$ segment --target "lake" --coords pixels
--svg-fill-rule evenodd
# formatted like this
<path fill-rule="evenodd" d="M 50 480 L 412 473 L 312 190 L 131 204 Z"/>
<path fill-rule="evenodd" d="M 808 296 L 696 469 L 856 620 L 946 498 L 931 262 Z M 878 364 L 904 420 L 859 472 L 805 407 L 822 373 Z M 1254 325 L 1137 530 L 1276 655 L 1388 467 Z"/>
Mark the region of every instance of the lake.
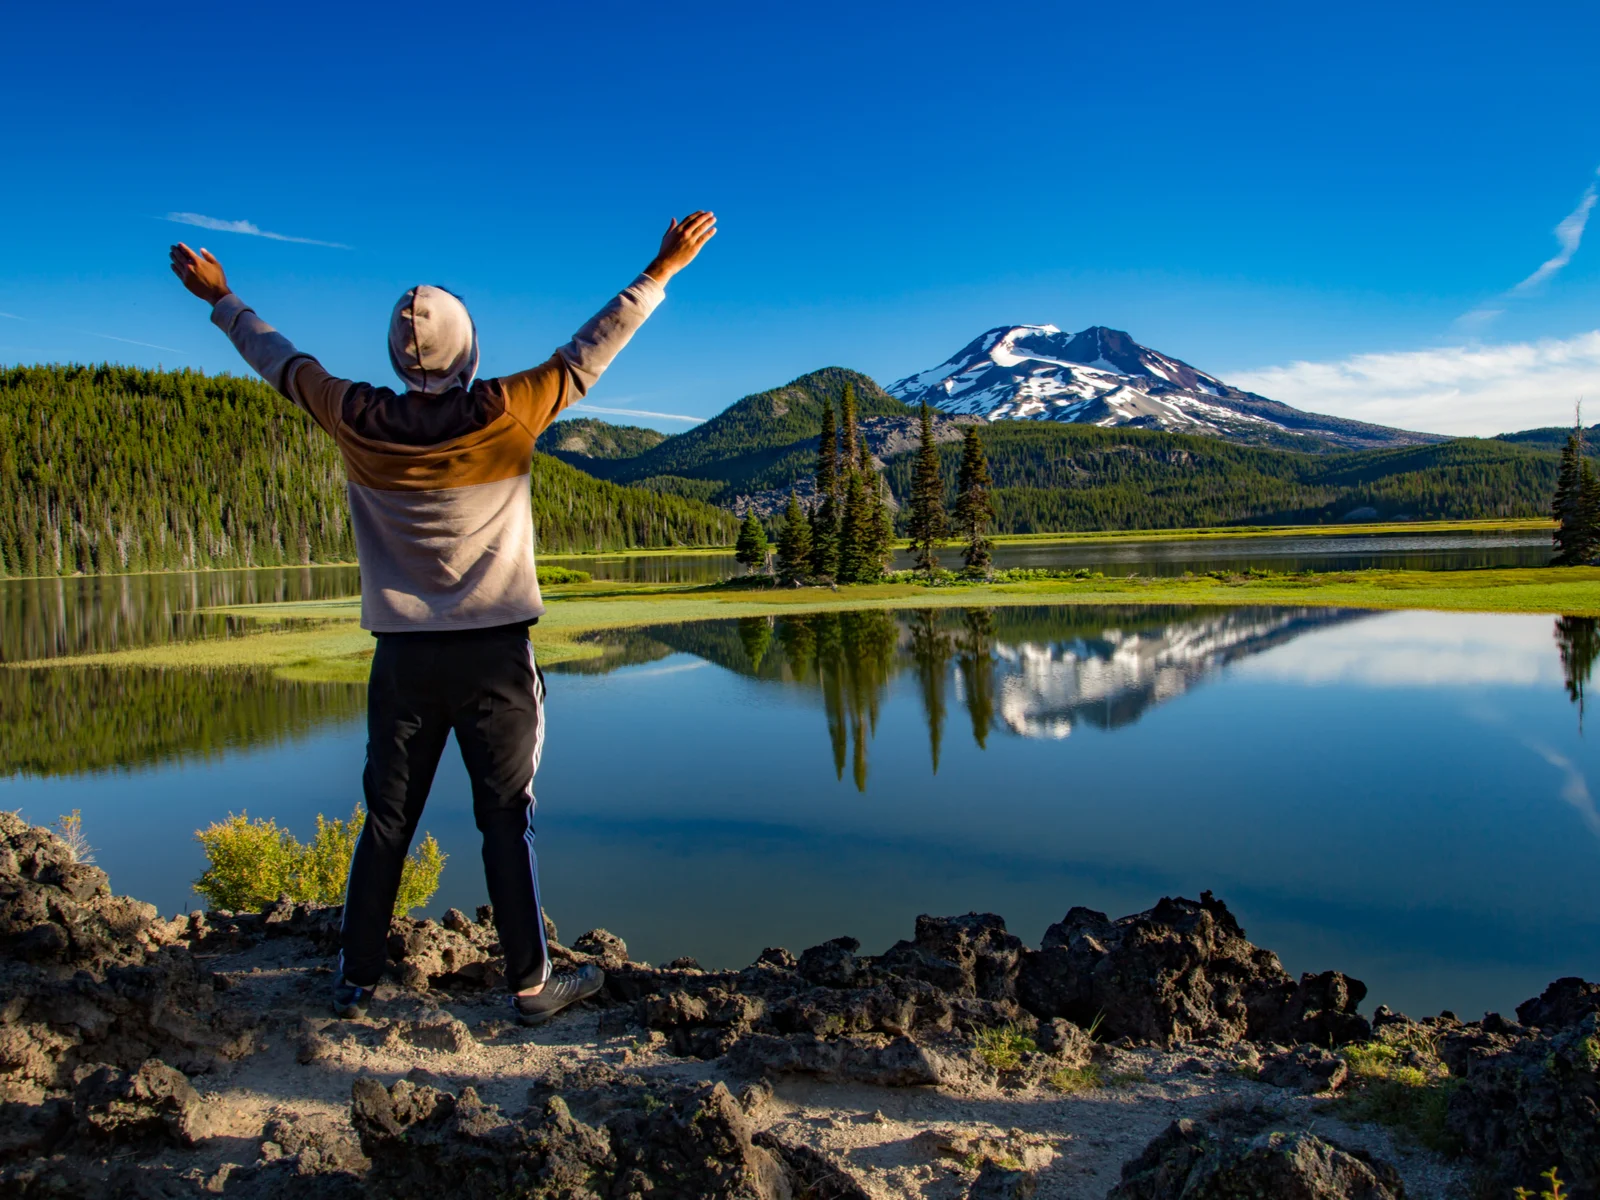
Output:
<path fill-rule="evenodd" d="M 259 630 L 259 622 L 203 611 L 208 608 L 257 603 L 331 599 L 359 594 L 359 571 L 353 566 L 318 566 L 141 575 L 0 580 L 0 663 L 12 663 Z M 1113 543 L 1004 543 L 994 549 L 996 566 L 1102 571 L 1106 575 L 1180 575 L 1187 571 L 1416 569 L 1437 570 L 1547 565 L 1551 540 L 1546 532 L 1514 531 L 1260 537 Z M 729 553 L 651 553 L 590 556 L 548 556 L 541 561 L 587 571 L 597 580 L 649 583 L 711 583 L 745 572 Z M 900 550 L 893 565 L 899 570 L 912 567 L 910 557 Z M 953 549 L 943 557 L 950 567 L 961 565 Z"/>
<path fill-rule="evenodd" d="M 1108 575 L 1180 575 L 1186 572 L 1269 570 L 1278 572 L 1362 570 L 1366 569 L 1437 570 L 1548 565 L 1552 553 L 1549 532 L 1524 530 L 1487 532 L 1336 534 L 1116 542 L 1004 542 L 995 546 L 993 557 L 996 568 L 1043 568 L 1099 571 Z M 677 582 L 706 583 L 744 573 L 731 554 L 670 555 L 619 555 L 589 557 L 550 557 L 548 561 L 588 571 L 597 579 L 658 583 Z M 962 560 L 953 546 L 940 555 L 944 565 L 958 570 Z M 914 566 L 908 552 L 896 551 L 892 567 L 900 571 Z"/>
<path fill-rule="evenodd" d="M 743 965 L 769 944 L 797 949 L 847 933 L 875 952 L 908 933 L 918 912 L 998 911 L 1030 943 L 1076 903 L 1122 916 L 1167 895 L 1213 889 L 1291 970 L 1340 968 L 1368 982 L 1372 999 L 1413 1013 L 1506 1011 L 1560 974 L 1594 975 L 1600 956 L 1600 819 L 1587 779 L 1599 764 L 1576 701 L 1600 640 L 1593 621 L 1543 616 L 1360 612 L 1309 608 L 1037 607 L 722 620 L 607 634 L 603 658 L 550 669 L 549 739 L 537 786 L 546 901 L 567 939 L 597 924 L 621 934 L 645 960 L 692 954 L 708 965 Z M 203 867 L 193 831 L 233 810 L 272 817 L 307 837 L 316 813 L 347 815 L 357 802 L 364 744 L 362 687 L 289 685 L 264 675 L 12 668 L 0 673 L 0 805 L 45 823 L 76 808 L 114 886 L 174 912 L 194 903 L 187 886 Z M 484 902 L 467 780 L 449 749 L 423 822 L 450 856 L 432 911 Z M 318 586 L 267 578 L 258 588 Z"/>

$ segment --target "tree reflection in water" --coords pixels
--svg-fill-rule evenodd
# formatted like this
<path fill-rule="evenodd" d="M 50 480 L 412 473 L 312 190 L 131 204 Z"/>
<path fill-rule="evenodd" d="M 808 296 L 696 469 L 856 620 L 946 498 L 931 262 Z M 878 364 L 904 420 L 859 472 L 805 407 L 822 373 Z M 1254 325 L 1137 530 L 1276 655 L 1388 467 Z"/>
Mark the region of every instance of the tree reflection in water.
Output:
<path fill-rule="evenodd" d="M 1561 616 L 1555 620 L 1554 634 L 1562 666 L 1565 685 L 1570 699 L 1578 708 L 1579 724 L 1581 729 L 1585 709 L 1586 687 L 1596 660 L 1600 655 L 1600 623 L 1593 617 Z"/>

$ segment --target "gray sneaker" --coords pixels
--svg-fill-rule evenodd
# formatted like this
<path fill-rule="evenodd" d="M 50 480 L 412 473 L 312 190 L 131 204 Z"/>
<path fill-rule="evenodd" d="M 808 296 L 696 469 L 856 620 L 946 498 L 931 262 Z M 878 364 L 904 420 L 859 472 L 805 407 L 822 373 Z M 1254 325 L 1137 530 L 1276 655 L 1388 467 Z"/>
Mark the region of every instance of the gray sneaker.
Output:
<path fill-rule="evenodd" d="M 605 976 L 601 969 L 591 964 L 586 964 L 574 970 L 554 972 L 538 994 L 530 996 L 510 996 L 511 1006 L 519 1023 L 526 1025 L 536 1025 L 548 1020 L 564 1009 L 598 993 L 604 984 Z"/>

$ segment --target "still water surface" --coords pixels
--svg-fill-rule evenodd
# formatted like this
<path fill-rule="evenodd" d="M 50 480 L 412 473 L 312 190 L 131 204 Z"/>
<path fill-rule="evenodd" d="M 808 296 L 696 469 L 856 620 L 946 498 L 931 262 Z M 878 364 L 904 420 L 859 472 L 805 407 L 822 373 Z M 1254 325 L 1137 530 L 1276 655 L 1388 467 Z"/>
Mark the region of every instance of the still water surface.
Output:
<path fill-rule="evenodd" d="M 1113 544 L 1029 542 L 997 544 L 993 556 L 998 568 L 1083 569 L 1111 574 L 1180 575 L 1186 572 L 1268 570 L 1282 572 L 1378 569 L 1436 570 L 1547 565 L 1552 552 L 1548 532 L 1514 531 L 1233 538 L 1189 541 L 1126 542 Z M 666 555 L 553 558 L 547 560 L 590 572 L 597 579 L 643 582 L 710 582 L 744 573 L 744 569 L 729 555 Z M 892 566 L 899 571 L 914 565 L 908 552 L 897 551 Z M 941 556 L 946 566 L 959 567 L 960 553 L 953 547 Z"/>
<path fill-rule="evenodd" d="M 1076 903 L 1123 915 L 1167 895 L 1213 889 L 1293 971 L 1339 967 L 1369 982 L 1373 1000 L 1414 1012 L 1508 1010 L 1559 974 L 1595 975 L 1600 956 L 1600 818 L 1587 780 L 1600 764 L 1573 699 L 1596 653 L 1595 623 L 1538 616 L 1365 613 L 1333 609 L 1035 608 L 712 621 L 609 634 L 605 658 L 550 671 L 549 739 L 538 783 L 540 853 L 550 910 L 568 937 L 598 924 L 619 933 L 647 960 L 693 954 L 709 965 L 745 964 L 768 944 L 799 948 L 848 932 L 874 951 L 907 934 L 918 912 L 996 911 L 1031 942 Z M 77 807 L 115 887 L 178 911 L 202 865 L 192 831 L 232 810 L 274 816 L 305 837 L 316 813 L 347 814 L 358 799 L 364 737 L 360 687 L 283 685 L 267 676 L 11 669 L 0 673 L 0 804 L 43 822 Z M 434 909 L 484 900 L 467 779 L 449 750 L 423 822 L 451 856 Z"/>
<path fill-rule="evenodd" d="M 331 599 L 359 594 L 359 572 L 353 565 L 116 576 L 0 580 L 0 663 L 13 663 L 260 630 L 258 622 L 204 611 L 210 608 L 256 603 Z M 1135 543 L 1008 543 L 995 548 L 997 567 L 1084 569 L 1111 574 L 1179 575 L 1187 571 L 1415 569 L 1437 570 L 1546 565 L 1550 556 L 1549 534 L 1537 532 L 1306 536 Z M 573 557 L 551 556 L 542 561 L 588 571 L 597 580 L 660 583 L 709 583 L 744 573 L 731 554 L 644 554 Z M 896 553 L 896 569 L 913 566 L 905 552 Z M 960 565 L 953 550 L 944 556 L 948 566 Z"/>

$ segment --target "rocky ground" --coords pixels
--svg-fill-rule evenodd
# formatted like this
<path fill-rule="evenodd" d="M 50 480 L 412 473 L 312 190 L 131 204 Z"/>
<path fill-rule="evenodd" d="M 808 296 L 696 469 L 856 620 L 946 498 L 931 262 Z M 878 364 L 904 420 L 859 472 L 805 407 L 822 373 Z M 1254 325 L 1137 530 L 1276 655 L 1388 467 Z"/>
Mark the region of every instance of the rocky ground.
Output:
<path fill-rule="evenodd" d="M 395 922 L 390 973 L 369 1019 L 342 1022 L 325 1016 L 337 911 L 281 903 L 260 914 L 194 914 L 169 921 L 126 897 L 46 830 L 0 815 L 0 1197 L 200 1196 L 677 1198 L 1114 1197 L 1124 1200 L 1244 1197 L 1506 1197 L 1554 1165 L 1576 1199 L 1600 1197 L 1600 985 L 1562 979 L 1510 1019 L 1412 1021 L 1380 1007 L 1371 1021 L 1356 1012 L 1366 988 L 1335 971 L 1290 978 L 1273 954 L 1251 944 L 1221 901 L 1170 899 L 1120 921 L 1075 908 L 1032 949 L 990 915 L 919 919 L 911 938 L 874 957 L 844 938 L 796 954 L 773 948 L 743 971 L 705 971 L 689 959 L 657 967 L 631 962 L 621 940 L 596 930 L 555 951 L 561 960 L 601 964 L 609 979 L 600 1001 L 532 1031 L 506 1021 L 491 913 Z"/>

